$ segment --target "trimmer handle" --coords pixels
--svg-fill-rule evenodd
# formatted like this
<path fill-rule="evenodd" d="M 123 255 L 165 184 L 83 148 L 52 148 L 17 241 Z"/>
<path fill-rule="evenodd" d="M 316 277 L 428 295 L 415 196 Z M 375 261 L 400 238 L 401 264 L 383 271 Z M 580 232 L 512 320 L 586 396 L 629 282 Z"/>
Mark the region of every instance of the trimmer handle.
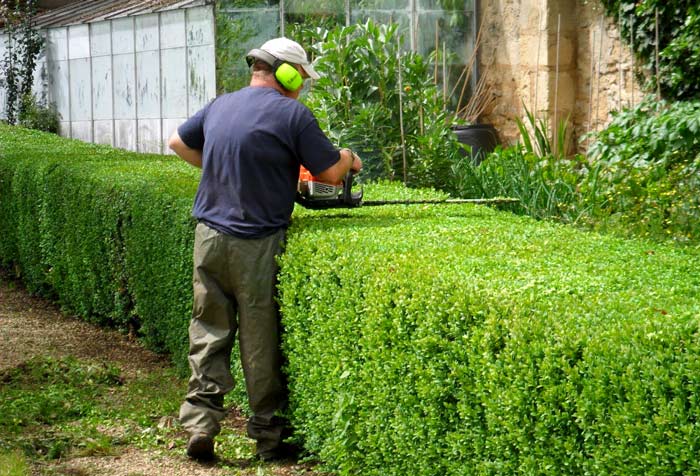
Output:
<path fill-rule="evenodd" d="M 350 169 L 345 177 L 343 186 L 342 203 L 348 207 L 355 207 L 360 206 L 362 201 L 363 195 L 363 188 L 358 192 L 353 194 L 352 190 L 355 174 L 354 170 Z"/>

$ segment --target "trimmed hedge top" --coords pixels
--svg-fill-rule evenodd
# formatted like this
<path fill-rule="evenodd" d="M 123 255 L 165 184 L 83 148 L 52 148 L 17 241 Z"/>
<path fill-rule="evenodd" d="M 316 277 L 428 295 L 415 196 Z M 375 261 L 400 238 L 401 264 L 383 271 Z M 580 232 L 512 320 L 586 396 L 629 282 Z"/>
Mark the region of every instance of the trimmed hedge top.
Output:
<path fill-rule="evenodd" d="M 700 259 L 697 251 L 606 237 L 475 206 L 360 208 L 351 215 L 297 221 L 282 260 L 281 293 L 295 422 L 309 447 L 343 474 L 384 475 L 539 474 L 621 474 L 685 474 L 700 469 L 694 456 L 700 448 L 700 430 L 696 424 L 700 406 L 700 342 L 697 335 L 700 312 Z"/>

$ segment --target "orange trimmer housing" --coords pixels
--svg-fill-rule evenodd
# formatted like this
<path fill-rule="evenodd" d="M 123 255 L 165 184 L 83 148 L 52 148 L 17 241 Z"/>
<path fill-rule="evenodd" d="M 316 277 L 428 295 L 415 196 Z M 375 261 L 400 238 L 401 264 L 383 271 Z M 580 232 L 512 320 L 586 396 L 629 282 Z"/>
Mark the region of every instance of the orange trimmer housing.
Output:
<path fill-rule="evenodd" d="M 350 171 L 342 184 L 336 185 L 325 183 L 314 177 L 305 167 L 300 166 L 299 178 L 296 201 L 306 208 L 316 209 L 339 208 L 352 208 L 360 205 L 362 198 L 362 191 L 353 194 L 351 190 L 352 189 L 354 174 Z"/>

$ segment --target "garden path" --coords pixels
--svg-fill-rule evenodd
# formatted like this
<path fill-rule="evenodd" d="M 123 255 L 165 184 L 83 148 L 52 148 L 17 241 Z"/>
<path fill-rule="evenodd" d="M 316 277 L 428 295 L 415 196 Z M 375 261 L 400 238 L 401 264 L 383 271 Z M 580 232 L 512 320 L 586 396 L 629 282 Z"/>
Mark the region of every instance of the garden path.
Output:
<path fill-rule="evenodd" d="M 19 365 L 34 357 L 69 357 L 97 363 L 108 363 L 119 367 L 126 385 L 145 374 L 162 372 L 171 365 L 167 358 L 146 350 L 135 340 L 116 331 L 99 327 L 62 313 L 54 303 L 31 295 L 18 283 L 9 279 L 0 271 L 0 357 L 0 372 Z M 68 458 L 56 461 L 32 461 L 32 475 L 62 475 L 85 476 L 98 475 L 121 476 L 221 476 L 225 475 L 254 476 L 292 476 L 309 474 L 313 471 L 309 465 L 291 464 L 260 465 L 249 461 L 239 461 L 233 466 L 224 467 L 220 464 L 202 465 L 189 460 L 184 454 L 184 448 L 175 446 L 170 442 L 164 442 L 162 448 L 152 449 L 142 449 L 130 444 L 117 446 L 115 454 Z M 234 411 L 224 423 L 243 435 L 245 424 L 245 419 Z M 164 416 L 172 420 L 175 416 Z M 183 379 L 183 393 L 186 383 Z"/>

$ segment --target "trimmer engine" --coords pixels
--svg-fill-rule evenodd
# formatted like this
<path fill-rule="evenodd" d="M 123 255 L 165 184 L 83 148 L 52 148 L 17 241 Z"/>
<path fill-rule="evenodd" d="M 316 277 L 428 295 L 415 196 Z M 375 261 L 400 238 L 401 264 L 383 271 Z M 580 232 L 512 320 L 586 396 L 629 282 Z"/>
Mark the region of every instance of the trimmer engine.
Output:
<path fill-rule="evenodd" d="M 353 208 L 361 205 L 363 193 L 362 190 L 353 194 L 352 189 L 354 175 L 352 171 L 347 174 L 343 183 L 336 185 L 321 182 L 302 166 L 300 172 L 296 201 L 306 208 L 313 209 L 342 208 Z"/>

